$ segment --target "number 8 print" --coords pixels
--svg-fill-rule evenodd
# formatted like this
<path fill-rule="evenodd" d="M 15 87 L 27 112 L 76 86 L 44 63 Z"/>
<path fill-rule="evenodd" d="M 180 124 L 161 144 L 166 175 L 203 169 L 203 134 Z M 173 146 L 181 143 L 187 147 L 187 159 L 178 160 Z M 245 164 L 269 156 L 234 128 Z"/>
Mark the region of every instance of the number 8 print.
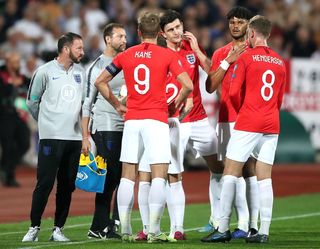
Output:
<path fill-rule="evenodd" d="M 134 70 L 134 79 L 137 84 L 134 85 L 134 89 L 140 94 L 142 95 L 146 94 L 149 90 L 150 86 L 150 69 L 144 64 L 139 64 Z M 144 74 L 145 76 L 144 80 L 139 79 L 139 70 L 144 70 Z M 141 91 L 140 86 L 144 86 L 144 89 L 142 90 Z"/>
<path fill-rule="evenodd" d="M 273 94 L 273 89 L 272 87 L 275 81 L 275 76 L 273 72 L 274 71 L 268 70 L 263 73 L 262 78 L 263 85 L 261 89 L 261 94 L 262 98 L 266 101 L 268 101 L 272 98 Z M 268 96 L 266 96 L 265 91 L 268 87 L 269 91 L 270 91 Z M 270 75 L 271 77 L 271 81 L 269 82 L 267 82 L 267 76 Z"/>

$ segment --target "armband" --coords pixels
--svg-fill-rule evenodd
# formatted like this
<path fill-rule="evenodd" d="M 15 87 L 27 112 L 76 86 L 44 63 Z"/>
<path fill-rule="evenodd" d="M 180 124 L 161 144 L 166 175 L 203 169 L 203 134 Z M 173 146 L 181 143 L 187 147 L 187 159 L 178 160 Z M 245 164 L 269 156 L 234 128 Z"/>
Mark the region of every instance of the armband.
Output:
<path fill-rule="evenodd" d="M 121 70 L 122 69 L 118 69 L 113 63 L 111 63 L 105 68 L 113 77 L 116 76 Z"/>
<path fill-rule="evenodd" d="M 226 60 L 224 60 L 220 62 L 220 66 L 223 70 L 227 71 L 230 65 Z"/>

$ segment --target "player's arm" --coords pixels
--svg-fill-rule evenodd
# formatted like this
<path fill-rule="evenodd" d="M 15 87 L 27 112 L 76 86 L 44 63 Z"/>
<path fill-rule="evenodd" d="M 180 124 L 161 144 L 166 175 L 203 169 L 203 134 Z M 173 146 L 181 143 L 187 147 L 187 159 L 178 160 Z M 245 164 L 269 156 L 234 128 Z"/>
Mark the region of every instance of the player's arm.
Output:
<path fill-rule="evenodd" d="M 200 48 L 196 37 L 190 32 L 186 31 L 184 34 L 184 35 L 188 40 L 190 43 L 191 48 L 196 54 L 199 59 L 202 66 L 205 72 L 208 73 L 210 69 L 211 63 L 210 59 L 206 56 L 206 55 Z"/>
<path fill-rule="evenodd" d="M 278 109 L 280 110 L 282 104 L 283 96 L 285 91 L 286 79 L 286 73 L 285 71 L 284 76 L 280 90 L 278 97 Z"/>
<path fill-rule="evenodd" d="M 231 103 L 236 111 L 238 112 L 241 106 L 241 89 L 246 77 L 245 72 L 245 65 L 243 60 L 241 59 L 235 62 L 236 64 L 234 68 L 230 84 L 229 94 Z"/>
<path fill-rule="evenodd" d="M 46 74 L 43 70 L 45 70 L 43 68 L 39 68 L 34 74 L 31 81 L 28 92 L 26 104 L 27 104 L 29 112 L 36 121 L 38 121 L 39 107 L 41 100 L 43 94 L 46 88 L 47 81 L 49 80 L 47 75 Z"/>
<path fill-rule="evenodd" d="M 98 93 L 98 91 L 94 84 L 94 82 L 97 76 L 98 72 L 97 68 L 96 68 L 92 65 L 88 70 L 85 86 L 85 97 L 84 102 L 82 106 L 82 118 L 81 122 L 82 128 L 82 151 L 85 155 L 86 154 L 91 150 L 91 144 L 89 140 L 89 127 L 90 114 L 92 109 L 92 105 Z"/>
<path fill-rule="evenodd" d="M 192 81 L 189 76 L 186 72 L 182 72 L 177 76 L 177 80 L 181 83 L 182 87 L 180 92 L 179 93 L 179 94 L 175 100 L 175 104 L 176 108 L 180 109 L 185 101 L 187 100 L 188 96 L 192 93 L 193 89 L 193 85 Z M 190 110 L 187 111 L 190 112 L 192 108 L 193 105 L 192 105 Z"/>
<path fill-rule="evenodd" d="M 106 70 L 103 70 L 96 80 L 95 85 L 98 90 L 101 94 L 115 109 L 119 114 L 122 118 L 123 117 L 126 111 L 126 107 L 115 97 L 110 88 L 109 83 L 113 78 L 114 76 L 118 74 L 120 70 L 112 63 L 106 67 Z"/>
<path fill-rule="evenodd" d="M 188 97 L 185 103 L 185 104 L 182 109 L 180 113 L 179 114 L 179 121 L 182 121 L 187 115 L 188 114 L 189 114 L 193 107 L 193 98 Z"/>
<path fill-rule="evenodd" d="M 232 47 L 232 48 L 225 59 L 219 62 L 220 63 L 218 67 L 217 66 L 215 70 L 211 70 L 208 74 L 208 76 L 206 82 L 206 89 L 208 93 L 212 93 L 216 90 L 217 90 L 221 83 L 225 75 L 225 74 L 232 63 L 233 63 L 237 60 L 241 53 L 243 53 L 247 47 L 248 46 L 244 43 L 236 47 Z M 212 65 L 211 69 L 214 68 L 215 61 L 216 59 L 214 54 L 212 58 Z"/>

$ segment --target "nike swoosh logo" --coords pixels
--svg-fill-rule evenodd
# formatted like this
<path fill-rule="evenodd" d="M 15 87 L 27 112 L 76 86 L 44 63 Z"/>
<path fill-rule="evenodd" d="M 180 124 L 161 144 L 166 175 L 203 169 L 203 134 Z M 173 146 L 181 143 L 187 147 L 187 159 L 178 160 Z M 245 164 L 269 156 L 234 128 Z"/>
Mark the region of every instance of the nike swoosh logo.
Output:
<path fill-rule="evenodd" d="M 52 77 L 52 80 L 56 80 L 60 78 L 61 77 Z"/>

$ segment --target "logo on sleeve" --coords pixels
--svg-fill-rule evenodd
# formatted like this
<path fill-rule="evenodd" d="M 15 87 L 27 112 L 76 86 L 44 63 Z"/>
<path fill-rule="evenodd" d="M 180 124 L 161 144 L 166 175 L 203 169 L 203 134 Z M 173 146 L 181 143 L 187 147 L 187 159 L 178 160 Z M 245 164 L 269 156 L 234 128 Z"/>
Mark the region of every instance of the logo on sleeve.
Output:
<path fill-rule="evenodd" d="M 189 64 L 194 64 L 196 62 L 196 58 L 195 58 L 194 54 L 188 54 L 187 53 L 186 58 Z"/>
<path fill-rule="evenodd" d="M 75 74 L 73 75 L 75 82 L 76 80 L 76 83 L 80 84 L 81 82 L 81 75 L 79 74 Z"/>

